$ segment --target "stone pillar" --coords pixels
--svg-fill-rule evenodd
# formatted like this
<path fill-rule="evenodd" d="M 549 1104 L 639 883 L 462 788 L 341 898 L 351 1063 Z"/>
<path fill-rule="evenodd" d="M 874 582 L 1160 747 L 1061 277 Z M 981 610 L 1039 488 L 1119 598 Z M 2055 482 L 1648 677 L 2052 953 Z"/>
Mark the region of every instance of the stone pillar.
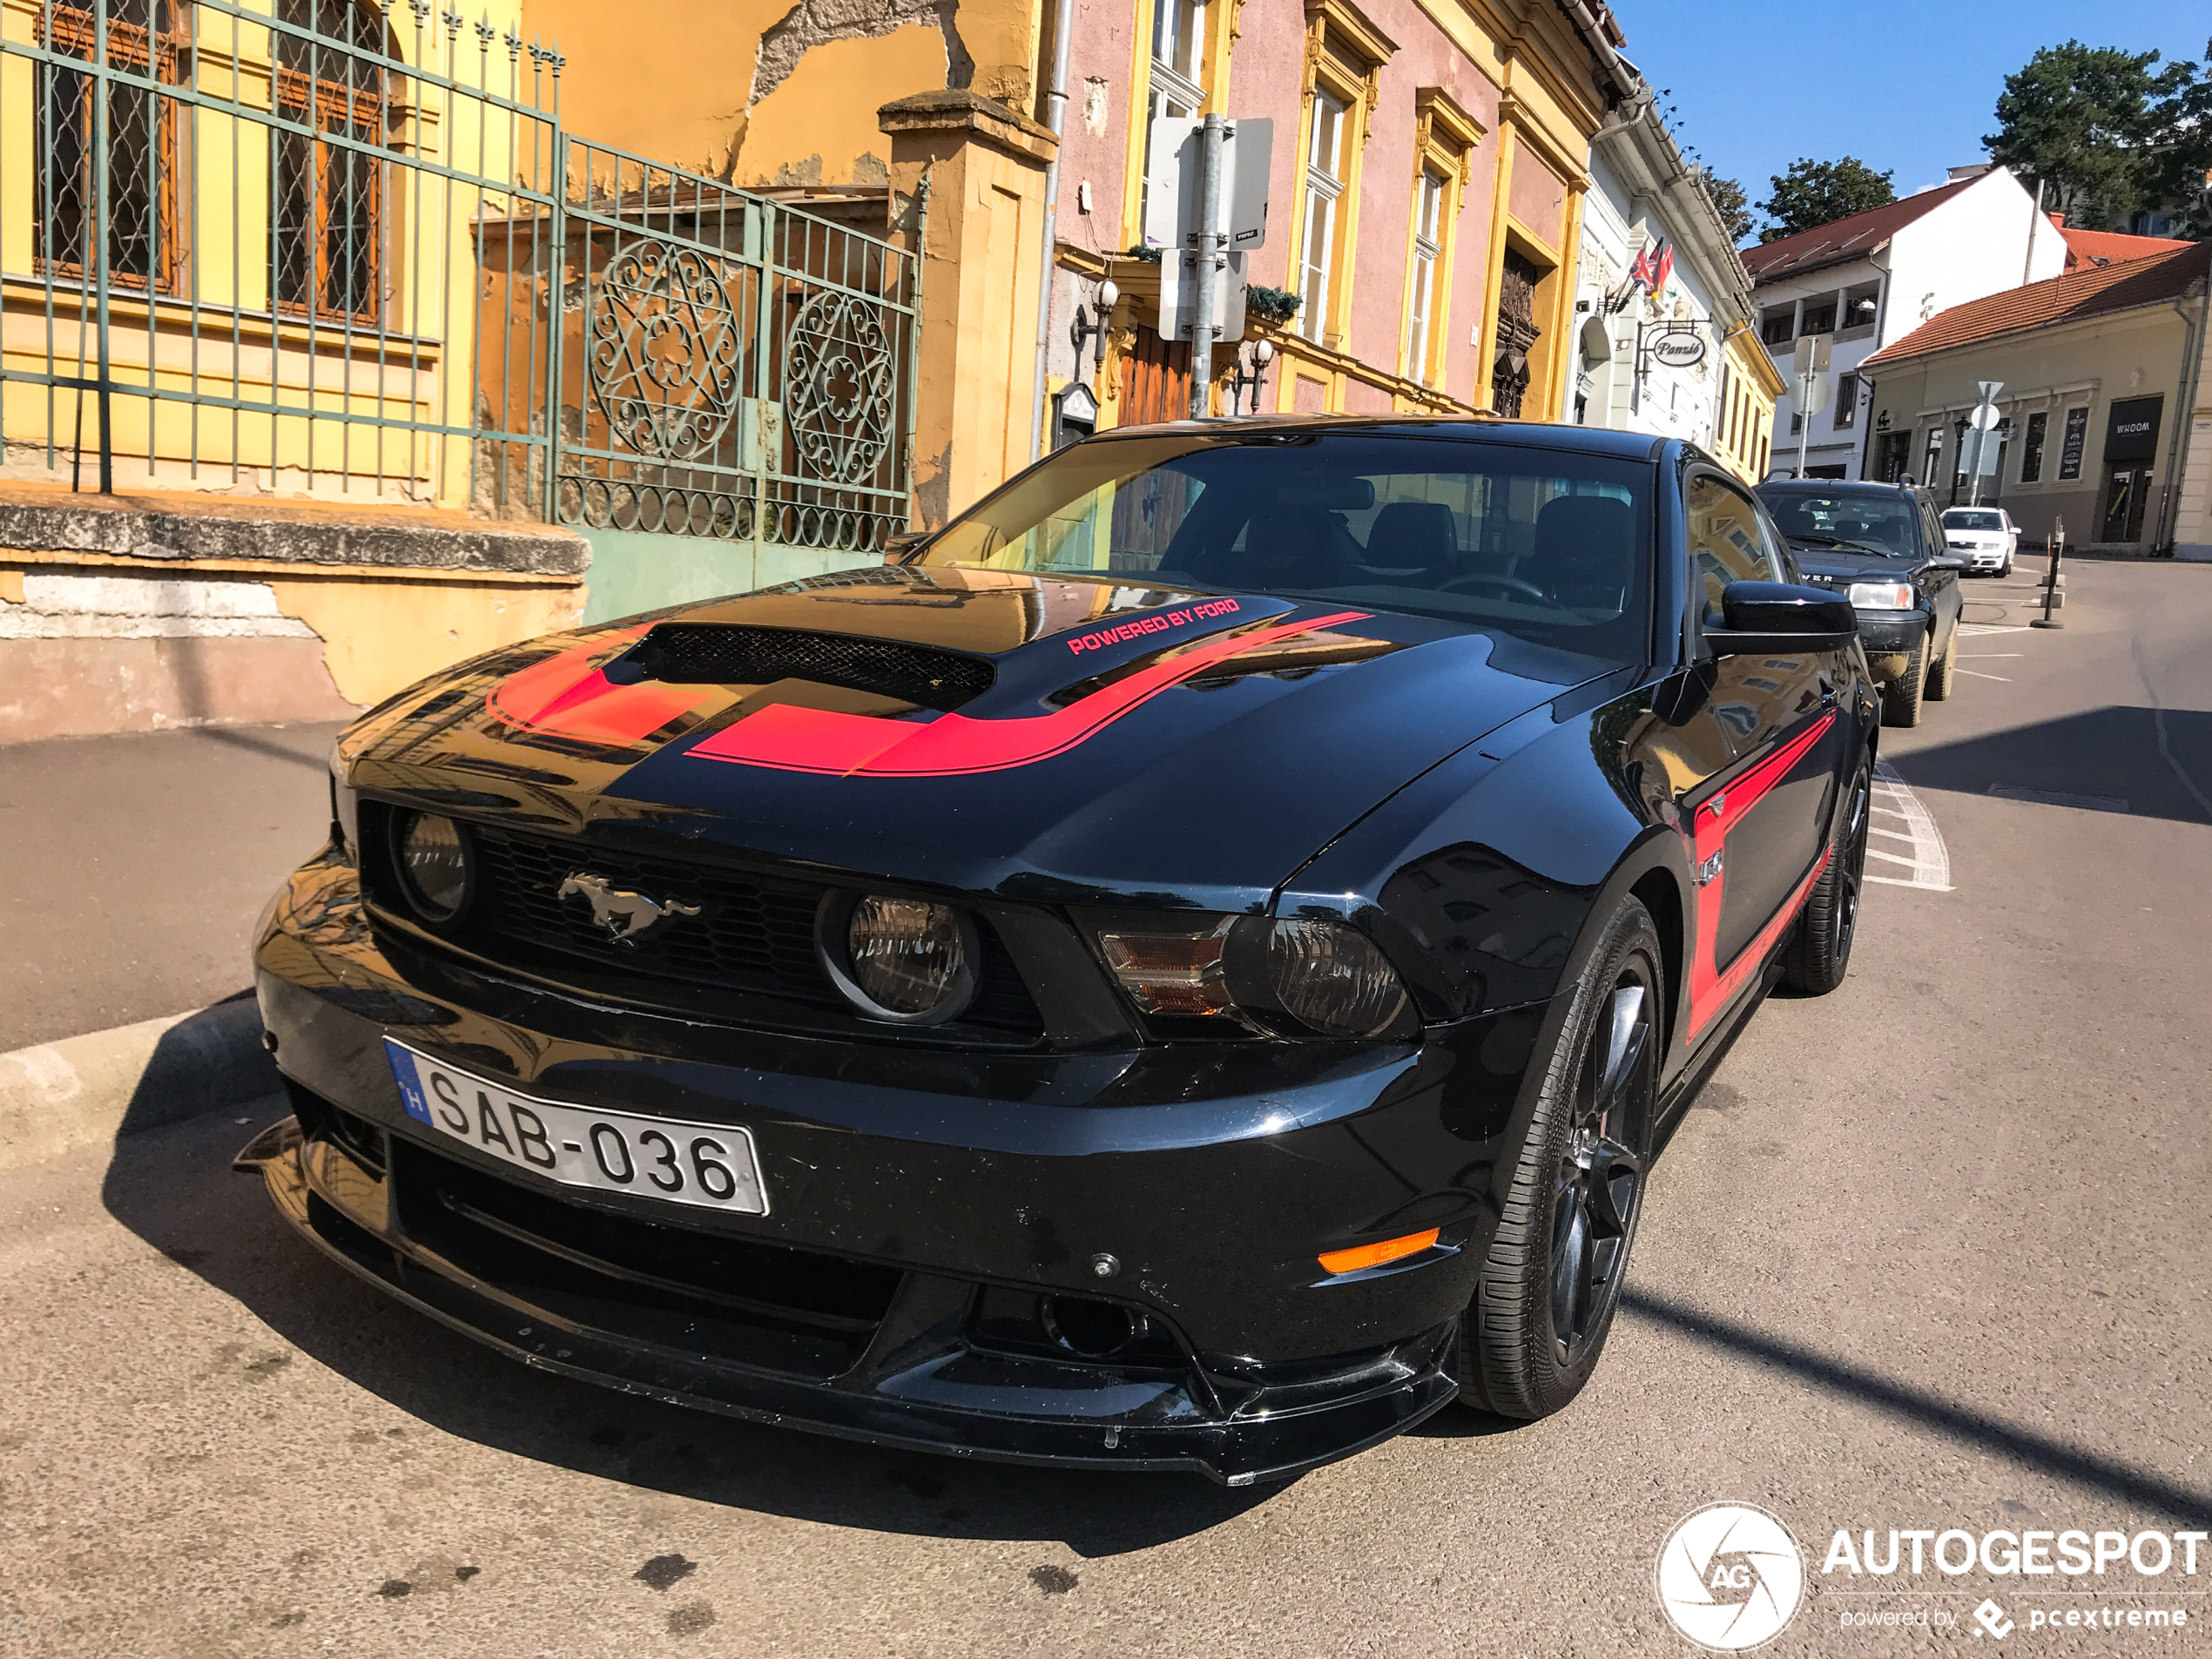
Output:
<path fill-rule="evenodd" d="M 907 97 L 880 107 L 879 124 L 891 141 L 892 239 L 912 248 L 916 216 L 913 204 L 925 174 L 929 180 L 925 246 L 921 250 L 921 317 L 914 474 L 914 524 L 934 529 L 1028 462 L 1032 448 L 1040 260 L 1050 255 L 1042 246 L 1045 173 L 1057 145 L 1049 130 L 1005 105 L 968 91 L 948 90 Z"/>

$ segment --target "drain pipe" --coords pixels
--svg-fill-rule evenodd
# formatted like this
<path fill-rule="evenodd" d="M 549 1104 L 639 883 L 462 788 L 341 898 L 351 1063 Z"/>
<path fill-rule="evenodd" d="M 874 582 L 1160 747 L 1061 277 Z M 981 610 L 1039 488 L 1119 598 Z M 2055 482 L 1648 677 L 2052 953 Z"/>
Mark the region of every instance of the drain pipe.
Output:
<path fill-rule="evenodd" d="M 2173 304 L 2186 329 L 2184 353 L 2165 471 L 2166 485 L 2159 529 L 2153 550 L 2163 545 L 2169 552 L 2176 543 L 2182 492 L 2187 481 L 2176 472 L 2185 461 L 2184 434 L 2188 431 L 2194 415 L 2194 404 L 2200 390 L 2208 325 L 2212 325 L 2212 269 L 2197 280 L 2204 291 L 2197 319 L 2192 320 L 2186 310 L 2187 292 Z"/>
<path fill-rule="evenodd" d="M 1047 361 L 1056 233 L 1056 219 L 1060 169 L 1058 144 L 1048 165 L 1044 187 L 1044 210 L 1031 429 L 1031 460 L 1036 459 L 1045 449 L 1045 436 L 1042 425 L 1046 399 Z M 1046 99 L 1045 123 L 1058 141 L 1064 127 L 1074 0 L 1056 0 L 1052 73 Z"/>
<path fill-rule="evenodd" d="M 1567 16 L 1597 62 L 1614 96 L 1610 102 L 1632 98 L 1645 87 L 1644 78 L 1635 66 L 1607 40 L 1599 16 L 1585 0 L 1558 0 L 1559 9 Z"/>

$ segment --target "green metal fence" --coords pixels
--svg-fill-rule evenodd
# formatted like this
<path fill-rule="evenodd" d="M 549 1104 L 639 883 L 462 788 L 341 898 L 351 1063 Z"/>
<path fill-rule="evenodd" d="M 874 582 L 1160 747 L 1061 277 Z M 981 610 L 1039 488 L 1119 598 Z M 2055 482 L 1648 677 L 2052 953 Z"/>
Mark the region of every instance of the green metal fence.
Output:
<path fill-rule="evenodd" d="M 448 507 L 489 516 L 833 550 L 871 550 L 907 521 L 918 297 L 914 258 L 878 236 L 566 132 L 559 115 L 562 57 L 515 30 L 416 0 L 271 0 L 273 11 L 231 0 L 20 0 L 0 9 L 0 423 L 6 474 L 111 489 L 172 488 Z"/>

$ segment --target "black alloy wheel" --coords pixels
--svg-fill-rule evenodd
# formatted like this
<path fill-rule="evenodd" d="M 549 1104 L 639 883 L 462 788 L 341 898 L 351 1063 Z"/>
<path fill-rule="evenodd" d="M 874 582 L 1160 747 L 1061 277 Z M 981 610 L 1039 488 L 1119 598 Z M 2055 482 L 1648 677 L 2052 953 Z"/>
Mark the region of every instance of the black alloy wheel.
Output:
<path fill-rule="evenodd" d="M 1824 995 L 1839 986 L 1847 972 L 1863 883 L 1870 826 L 1871 759 L 1862 758 L 1854 772 L 1829 863 L 1809 896 L 1795 936 L 1784 958 L 1784 981 L 1791 989 L 1805 995 Z"/>
<path fill-rule="evenodd" d="M 1506 1204 L 1461 1332 L 1460 1370 L 1463 1401 L 1504 1416 L 1534 1420 L 1561 1409 L 1581 1392 L 1597 1362 L 1617 1309 L 1640 1214 L 1655 1123 L 1664 1001 L 1657 935 L 1644 906 L 1630 899 L 1608 921 L 1579 983 L 1543 1079 Z"/>
<path fill-rule="evenodd" d="M 1651 1025 L 1651 988 L 1632 966 L 1617 978 L 1598 1040 L 1589 1043 L 1576 1096 L 1576 1117 L 1557 1168 L 1553 1208 L 1550 1292 L 1553 1339 L 1560 1365 L 1572 1367 L 1594 1334 L 1601 1338 L 1616 1305 L 1640 1206 L 1644 1175 L 1644 1157 L 1619 1137 L 1649 1116 L 1650 1063 L 1656 1059 Z"/>

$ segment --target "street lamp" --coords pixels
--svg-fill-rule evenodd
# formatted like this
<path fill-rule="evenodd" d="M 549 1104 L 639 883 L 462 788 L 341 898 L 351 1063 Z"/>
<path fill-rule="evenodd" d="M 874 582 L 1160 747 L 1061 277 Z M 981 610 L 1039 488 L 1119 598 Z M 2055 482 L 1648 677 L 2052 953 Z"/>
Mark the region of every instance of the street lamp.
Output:
<path fill-rule="evenodd" d="M 1272 342 L 1263 337 L 1253 345 L 1250 364 L 1240 355 L 1237 361 L 1237 370 L 1231 380 L 1231 414 L 1247 412 L 1241 408 L 1248 391 L 1250 395 L 1250 413 L 1258 414 L 1261 383 L 1276 352 Z"/>
<path fill-rule="evenodd" d="M 1096 296 L 1097 311 L 1095 320 L 1079 303 L 1069 330 L 1076 354 L 1076 377 L 1082 378 L 1082 356 L 1087 343 L 1096 341 L 1093 370 L 1103 365 L 1104 340 L 1110 327 L 1111 314 L 1118 300 L 1118 287 L 1109 279 L 1100 282 Z"/>

